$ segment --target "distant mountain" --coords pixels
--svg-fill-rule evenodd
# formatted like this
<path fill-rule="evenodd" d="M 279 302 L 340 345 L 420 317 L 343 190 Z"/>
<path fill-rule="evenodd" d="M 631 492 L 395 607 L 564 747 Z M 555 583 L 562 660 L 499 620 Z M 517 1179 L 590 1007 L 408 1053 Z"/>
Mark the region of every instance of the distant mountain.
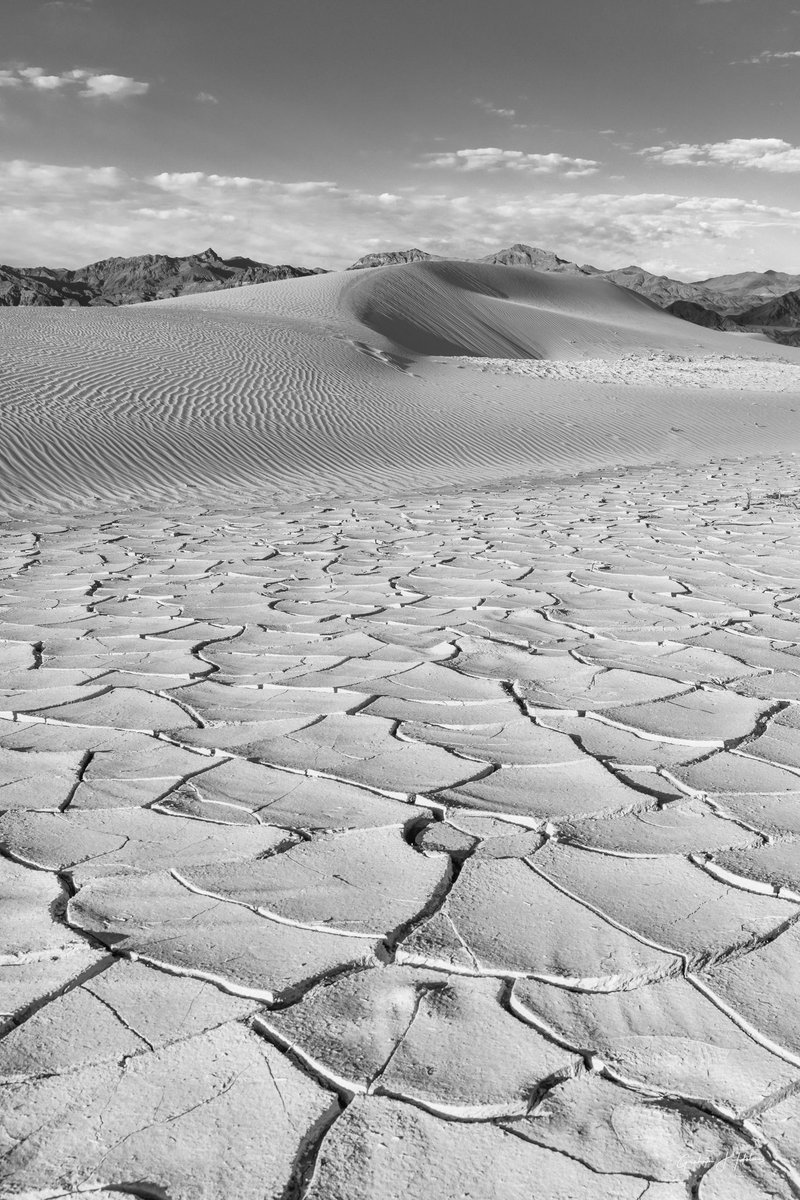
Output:
<path fill-rule="evenodd" d="M 797 329 L 800 325 L 800 290 L 794 290 L 737 314 L 735 319 L 738 325 L 761 327 L 767 326 L 771 327 Z"/>
<path fill-rule="evenodd" d="M 479 262 L 516 267 L 525 267 L 541 271 L 574 274 L 589 274 L 593 270 L 580 267 L 575 263 L 561 258 L 553 252 L 521 243 L 517 243 L 508 248 L 482 258 Z"/>
<path fill-rule="evenodd" d="M 84 305 L 91 302 L 91 295 L 84 283 L 65 278 L 68 272 L 46 268 L 18 268 L 0 265 L 0 305 L 25 306 L 42 306 Z"/>
<path fill-rule="evenodd" d="M 780 344 L 792 347 L 800 347 L 800 327 L 792 329 L 770 328 L 766 327 L 758 331 L 768 337 L 773 341 Z"/>
<path fill-rule="evenodd" d="M 0 266 L 0 306 L 99 306 L 120 305 L 315 274 L 322 269 L 265 264 L 241 257 L 225 260 L 210 248 L 200 254 L 178 257 L 162 255 L 145 255 L 128 258 L 109 258 L 78 269 L 54 268 L 23 268 Z"/>
<path fill-rule="evenodd" d="M 365 255 L 350 266 L 346 270 L 355 270 L 422 261 L 442 261 L 442 256 L 434 255 L 416 248 L 375 253 Z"/>
<path fill-rule="evenodd" d="M 598 275 L 647 297 L 662 307 L 671 308 L 675 303 L 686 302 L 729 317 L 756 304 L 800 287 L 800 277 L 774 271 L 758 272 L 746 272 L 691 282 L 682 281 L 649 272 L 638 266 L 632 265 L 621 269 L 604 271 L 591 267 L 582 268 L 586 273 Z M 685 319 L 692 319 L 687 308 Z"/>
<path fill-rule="evenodd" d="M 722 298 L 728 297 L 732 303 L 732 311 L 736 311 L 746 304 L 753 305 L 795 290 L 800 289 L 800 276 L 772 270 L 761 272 L 750 271 L 736 274 L 719 276 L 699 281 L 694 285 Z"/>
<path fill-rule="evenodd" d="M 482 263 L 521 267 L 550 272 L 562 272 L 576 274 L 587 274 L 585 270 L 574 263 L 561 258 L 553 252 L 521 243 L 516 243 L 510 247 L 479 259 L 462 259 L 462 261 L 478 261 Z M 356 270 L 421 261 L 442 261 L 444 257 L 414 248 L 409 249 L 367 254 L 351 265 L 347 270 Z"/>
<path fill-rule="evenodd" d="M 592 273 L 646 297 L 662 307 L 666 307 L 678 301 L 689 301 L 700 304 L 711 301 L 708 293 L 695 284 L 675 280 L 666 276 L 654 274 L 634 265 L 619 269 L 606 271 L 590 269 Z"/>
<path fill-rule="evenodd" d="M 743 273 L 712 278 L 696 282 L 687 282 L 652 273 L 636 265 L 610 270 L 604 270 L 565 259 L 551 251 L 522 243 L 516 244 L 473 261 L 542 271 L 601 277 L 637 293 L 686 320 L 711 328 L 732 330 L 738 326 L 727 319 L 745 310 L 757 302 L 769 299 L 792 287 L 800 288 L 800 277 L 772 271 Z M 441 257 L 416 248 L 367 254 L 347 269 L 356 270 L 420 261 L 437 260 Z"/>
<path fill-rule="evenodd" d="M 0 306 L 81 306 L 120 305 L 318 274 L 323 269 L 267 264 L 240 256 L 224 259 L 212 249 L 188 256 L 147 255 L 109 258 L 78 269 L 0 266 Z M 603 278 L 643 296 L 674 315 L 704 327 L 721 330 L 753 330 L 788 344 L 800 344 L 800 276 L 772 270 L 750 271 L 687 282 L 656 274 L 634 265 L 608 271 L 576 263 L 548 250 L 520 242 L 481 258 L 461 260 L 541 271 Z M 416 247 L 366 254 L 346 269 L 351 271 L 416 262 L 442 261 L 443 257 Z"/>
<path fill-rule="evenodd" d="M 730 318 L 690 300 L 677 300 L 665 306 L 667 311 L 680 318 L 704 327 L 721 331 L 739 331 L 739 326 Z"/>

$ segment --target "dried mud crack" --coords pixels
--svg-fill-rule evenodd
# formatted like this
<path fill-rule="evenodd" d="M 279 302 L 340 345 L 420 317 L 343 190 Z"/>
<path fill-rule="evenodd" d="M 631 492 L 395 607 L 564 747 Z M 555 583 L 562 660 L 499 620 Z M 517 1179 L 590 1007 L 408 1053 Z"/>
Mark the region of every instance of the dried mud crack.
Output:
<path fill-rule="evenodd" d="M 6 900 L 0 920 L 2 1194 L 46 1200 L 87 1194 L 182 1200 L 460 1197 L 486 1178 L 499 1198 L 527 1194 L 534 1179 L 542 1196 L 725 1200 L 800 1196 L 800 866 L 800 583 L 800 514 L 757 495 L 787 491 L 788 468 L 771 459 L 706 469 L 653 469 L 490 491 L 233 511 L 215 507 L 66 519 L 54 524 L 7 520 L 0 531 L 0 868 Z"/>

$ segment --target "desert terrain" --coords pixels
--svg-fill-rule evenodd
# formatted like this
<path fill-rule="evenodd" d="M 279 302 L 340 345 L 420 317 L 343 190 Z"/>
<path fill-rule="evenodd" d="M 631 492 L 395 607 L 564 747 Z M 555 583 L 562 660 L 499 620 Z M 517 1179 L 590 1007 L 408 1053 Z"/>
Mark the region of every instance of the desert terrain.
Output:
<path fill-rule="evenodd" d="M 315 275 L 117 308 L 1 308 L 0 615 L 0 975 L 3 1196 L 40 1200 L 131 1195 L 150 1200 L 746 1200 L 800 1195 L 800 480 L 800 349 L 687 323 L 607 279 L 445 259 Z"/>

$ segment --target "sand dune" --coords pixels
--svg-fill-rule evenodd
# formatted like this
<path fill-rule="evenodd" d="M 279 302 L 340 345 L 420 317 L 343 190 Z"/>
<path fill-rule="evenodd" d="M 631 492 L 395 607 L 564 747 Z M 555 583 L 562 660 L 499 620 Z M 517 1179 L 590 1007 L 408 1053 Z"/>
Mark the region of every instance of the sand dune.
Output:
<path fill-rule="evenodd" d="M 481 355 L 511 358 L 579 358 L 609 355 L 640 348 L 676 349 L 699 343 L 693 332 L 664 321 L 661 310 L 646 299 L 599 279 L 531 271 L 527 269 L 446 262 L 410 265 L 404 272 L 381 272 L 345 295 L 345 303 L 365 326 L 421 354 Z"/>
<path fill-rule="evenodd" d="M 671 317 L 647 299 L 603 279 L 457 261 L 411 263 L 375 269 L 353 276 L 345 273 L 237 290 L 233 295 L 214 293 L 166 301 L 170 306 L 219 311 L 257 313 L 265 317 L 305 318 L 356 337 L 384 339 L 385 348 L 421 355 L 440 355 L 577 359 L 645 350 L 662 350 L 688 354 L 731 353 L 752 352 L 753 338 L 722 336 Z M 760 338 L 757 352 L 769 357 L 781 351 Z"/>
<path fill-rule="evenodd" d="M 745 335 L 719 334 L 686 324 L 608 282 L 485 265 L 444 262 L 412 264 L 274 283 L 112 310 L 2 310 L 3 438 L 0 454 L 0 500 L 7 507 L 97 506 L 238 495 L 268 501 L 277 496 L 391 493 L 403 488 L 631 463 L 684 461 L 797 446 L 798 422 L 786 386 L 786 373 L 800 372 L 797 353 Z M 598 374 L 597 361 L 653 353 L 685 356 L 740 355 L 763 357 L 763 371 L 712 373 L 700 408 L 692 381 L 703 383 L 709 364 L 697 363 L 679 383 L 655 361 L 648 363 L 645 394 Z M 472 369 L 463 356 L 560 360 L 558 379 Z"/>

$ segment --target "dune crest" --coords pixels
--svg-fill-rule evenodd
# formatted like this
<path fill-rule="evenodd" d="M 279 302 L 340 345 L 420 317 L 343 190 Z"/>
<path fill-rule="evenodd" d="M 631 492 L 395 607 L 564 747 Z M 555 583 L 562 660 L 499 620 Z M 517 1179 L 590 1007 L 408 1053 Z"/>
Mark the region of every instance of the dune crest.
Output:
<path fill-rule="evenodd" d="M 277 282 L 114 309 L 2 309 L 3 440 L 0 501 L 7 508 L 101 506 L 240 497 L 267 503 L 280 496 L 395 494 L 400 490 L 632 464 L 706 461 L 710 458 L 800 448 L 790 389 L 800 387 L 800 360 L 794 351 L 755 337 L 707 330 L 680 321 L 631 293 L 596 278 L 449 261 L 415 263 Z M 603 371 L 597 364 L 655 355 L 633 388 L 631 369 Z M 501 369 L 501 360 L 557 360 L 560 367 L 535 374 Z M 736 355 L 759 359 L 760 368 L 736 372 Z M 703 361 L 716 354 L 728 362 L 723 372 Z M 676 355 L 688 361 L 678 374 L 666 359 Z M 700 406 L 697 387 L 707 388 Z"/>
<path fill-rule="evenodd" d="M 403 271 L 373 272 L 345 295 L 346 302 L 355 316 L 366 326 L 417 353 L 516 358 L 580 358 L 615 354 L 638 349 L 675 349 L 698 344 L 696 333 L 664 320 L 663 313 L 647 300 L 602 279 L 538 271 L 526 268 L 447 261 L 409 264 Z"/>
<path fill-rule="evenodd" d="M 386 344 L 420 355 L 478 356 L 508 358 L 591 358 L 657 350 L 686 354 L 756 353 L 765 357 L 782 353 L 764 340 L 743 336 L 723 336 L 676 319 L 647 299 L 602 278 L 455 260 L 402 263 L 355 273 L 339 273 L 242 289 L 232 293 L 185 296 L 164 303 L 175 307 L 257 313 L 265 317 L 306 318 L 357 337 L 379 335 Z"/>

